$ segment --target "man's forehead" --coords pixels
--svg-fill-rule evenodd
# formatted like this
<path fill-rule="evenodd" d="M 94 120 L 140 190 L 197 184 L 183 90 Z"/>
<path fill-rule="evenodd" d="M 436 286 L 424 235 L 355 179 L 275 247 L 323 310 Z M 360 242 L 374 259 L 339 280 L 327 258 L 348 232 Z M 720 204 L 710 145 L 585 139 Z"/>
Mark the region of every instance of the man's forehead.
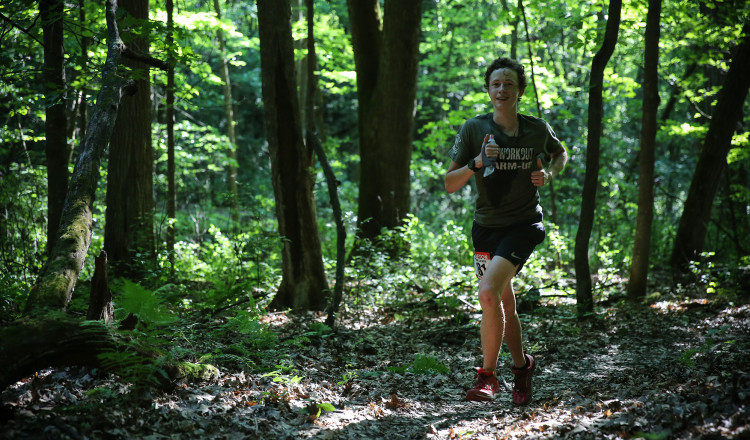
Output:
<path fill-rule="evenodd" d="M 517 74 L 514 69 L 506 68 L 500 68 L 493 71 L 490 76 L 490 79 L 501 79 L 505 80 L 510 79 L 515 81 L 518 79 Z"/>

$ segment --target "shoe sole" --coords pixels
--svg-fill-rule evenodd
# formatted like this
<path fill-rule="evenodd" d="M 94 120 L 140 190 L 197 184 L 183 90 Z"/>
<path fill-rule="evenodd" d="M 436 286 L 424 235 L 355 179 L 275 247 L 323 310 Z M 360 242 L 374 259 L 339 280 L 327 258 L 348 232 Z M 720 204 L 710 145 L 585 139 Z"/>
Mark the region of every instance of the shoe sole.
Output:
<path fill-rule="evenodd" d="M 473 394 L 469 395 L 467 394 L 466 398 L 465 396 L 465 401 L 491 401 L 495 400 L 496 394 L 494 395 L 480 394 Z"/>

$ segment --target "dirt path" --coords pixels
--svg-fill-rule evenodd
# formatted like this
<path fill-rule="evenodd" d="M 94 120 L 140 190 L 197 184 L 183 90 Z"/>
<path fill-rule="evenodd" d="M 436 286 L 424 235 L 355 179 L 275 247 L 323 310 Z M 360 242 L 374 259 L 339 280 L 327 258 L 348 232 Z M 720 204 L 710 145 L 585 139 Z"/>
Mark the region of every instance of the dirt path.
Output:
<path fill-rule="evenodd" d="M 290 318 L 274 314 L 272 325 L 280 331 L 278 370 L 269 375 L 225 371 L 217 378 L 198 384 L 182 384 L 173 392 L 128 400 L 117 392 L 126 388 L 108 379 L 95 378 L 86 370 L 46 370 L 37 378 L 22 382 L 2 394 L 2 402 L 13 411 L 0 426 L 0 438 L 136 438 L 153 439 L 182 438 L 304 438 L 357 439 L 392 438 L 476 439 L 495 438 L 608 438 L 686 439 L 750 438 L 750 306 L 700 300 L 685 300 L 636 309 L 620 306 L 601 312 L 594 321 L 581 325 L 572 318 L 572 305 L 546 305 L 523 317 L 527 345 L 538 361 L 533 404 L 520 408 L 511 405 L 509 392 L 490 403 L 463 402 L 464 391 L 473 384 L 474 369 L 480 358 L 476 313 L 441 319 L 441 310 L 383 310 L 376 319 L 364 315 L 350 319 L 334 335 L 313 331 L 314 316 Z M 504 367 L 500 372 L 509 381 L 511 372 Z M 508 365 L 506 354 L 500 364 Z"/>

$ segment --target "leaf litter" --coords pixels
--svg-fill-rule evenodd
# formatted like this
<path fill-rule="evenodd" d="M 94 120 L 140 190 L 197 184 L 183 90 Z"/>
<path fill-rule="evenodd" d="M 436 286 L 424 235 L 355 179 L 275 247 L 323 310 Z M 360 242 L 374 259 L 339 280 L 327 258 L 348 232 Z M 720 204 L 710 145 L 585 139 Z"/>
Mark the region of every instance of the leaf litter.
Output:
<path fill-rule="evenodd" d="M 197 382 L 179 382 L 171 392 L 148 391 L 137 395 L 113 377 L 85 368 L 44 369 L 4 390 L 1 396 L 0 438 L 121 439 L 245 438 L 320 439 L 418 438 L 432 439 L 694 439 L 750 438 L 750 297 L 732 301 L 720 298 L 675 298 L 645 306 L 629 306 L 618 300 L 600 304 L 595 318 L 580 322 L 574 319 L 574 306 L 559 298 L 545 302 L 522 318 L 526 347 L 538 360 L 532 404 L 515 408 L 507 391 L 492 402 L 467 402 L 462 400 L 481 361 L 478 327 L 480 315 L 470 303 L 448 313 L 423 303 L 423 308 L 408 304 L 346 312 L 335 331 L 318 332 L 325 317 L 318 314 L 268 314 L 265 320 L 283 342 L 275 348 L 281 368 L 269 373 L 222 367 L 217 377 Z M 508 350 L 502 353 L 498 375 L 510 382 Z"/>

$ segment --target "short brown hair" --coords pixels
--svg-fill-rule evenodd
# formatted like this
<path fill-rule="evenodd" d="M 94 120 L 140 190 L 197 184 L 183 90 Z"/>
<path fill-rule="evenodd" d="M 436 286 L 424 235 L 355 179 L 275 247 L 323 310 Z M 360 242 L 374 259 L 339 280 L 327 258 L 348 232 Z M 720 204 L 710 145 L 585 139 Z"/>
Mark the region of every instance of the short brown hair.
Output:
<path fill-rule="evenodd" d="M 520 90 L 524 90 L 527 85 L 527 80 L 524 67 L 521 63 L 513 59 L 505 57 L 499 57 L 492 62 L 486 69 L 484 77 L 484 87 L 485 91 L 489 90 L 489 80 L 492 73 L 496 70 L 504 68 L 508 68 L 514 70 L 517 74 L 519 83 L 518 85 Z"/>

